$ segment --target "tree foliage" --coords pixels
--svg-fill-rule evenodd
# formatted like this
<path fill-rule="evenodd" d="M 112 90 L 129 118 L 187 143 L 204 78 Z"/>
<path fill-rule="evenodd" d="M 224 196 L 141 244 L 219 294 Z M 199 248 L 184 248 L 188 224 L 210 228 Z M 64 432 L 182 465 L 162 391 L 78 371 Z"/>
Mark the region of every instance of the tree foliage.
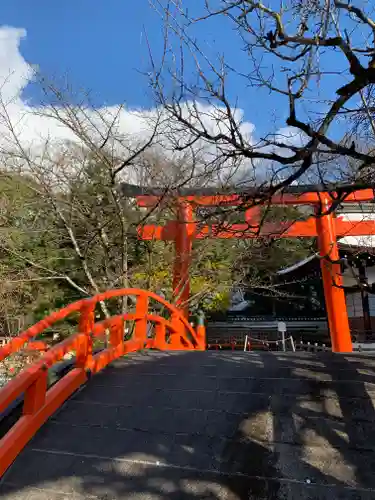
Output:
<path fill-rule="evenodd" d="M 135 229 L 145 216 L 133 199 L 121 197 L 119 188 L 107 175 L 107 169 L 100 163 L 90 160 L 85 163 L 85 167 L 64 184 L 64 189 L 52 189 L 42 177 L 38 181 L 30 176 L 3 171 L 0 178 L 0 187 L 2 194 L 0 217 L 0 242 L 1 264 L 0 268 L 1 296 L 0 322 L 4 333 L 12 334 L 71 302 L 107 289 L 130 286 L 150 289 L 163 294 L 172 301 L 172 275 L 174 248 L 172 243 L 157 241 L 139 241 Z M 201 307 L 207 310 L 222 309 L 228 305 L 231 288 L 238 283 L 245 283 L 249 286 L 269 285 L 268 277 L 280 267 L 306 254 L 309 245 L 298 240 L 272 239 L 229 240 L 205 239 L 195 241 L 191 269 L 191 310 Z M 173 216 L 168 206 L 153 218 L 161 224 Z M 129 305 L 119 301 L 101 312 L 105 316 Z M 285 219 L 285 210 L 281 208 L 266 215 L 269 220 Z M 288 209 L 289 216 L 295 216 L 293 209 Z"/>

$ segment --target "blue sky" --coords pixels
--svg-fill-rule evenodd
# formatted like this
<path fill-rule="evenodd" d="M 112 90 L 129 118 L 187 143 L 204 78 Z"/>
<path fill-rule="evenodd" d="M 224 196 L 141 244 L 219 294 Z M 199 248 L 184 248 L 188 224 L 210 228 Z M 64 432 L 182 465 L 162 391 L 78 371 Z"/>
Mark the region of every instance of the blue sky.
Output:
<path fill-rule="evenodd" d="M 40 0 L 0 0 L 0 25 L 26 29 L 26 36 L 20 44 L 20 55 L 29 63 L 38 65 L 41 73 L 49 78 L 67 77 L 73 88 L 90 90 L 94 104 L 99 107 L 125 103 L 128 107 L 150 109 L 153 105 L 153 98 L 148 86 L 147 78 L 143 73 L 150 69 L 146 38 L 146 33 L 156 58 L 160 53 L 163 45 L 162 22 L 147 0 L 106 0 L 67 0 L 63 2 Z M 288 110 L 286 99 L 260 89 L 246 87 L 242 79 L 232 75 L 227 90 L 232 104 L 244 110 L 245 120 L 255 125 L 257 137 L 285 126 Z M 204 50 L 211 56 L 224 53 L 233 66 L 245 72 L 250 70 L 249 62 L 239 39 L 229 27 L 227 19 L 222 18 L 203 23 L 195 27 L 195 33 L 203 43 Z M 21 97 L 36 107 L 41 100 L 41 92 L 37 85 L 29 84 L 24 89 Z M 336 76 L 328 77 L 322 88 L 332 94 L 337 86 L 338 80 Z M 339 66 L 340 56 L 331 53 L 324 63 L 333 69 Z M 311 106 L 316 112 L 322 105 L 315 101 Z M 279 79 L 285 78 L 275 66 Z M 277 114 L 278 119 L 275 124 L 273 112 Z M 192 1 L 192 6 L 199 4 Z"/>
<path fill-rule="evenodd" d="M 26 29 L 28 35 L 21 45 L 21 53 L 28 62 L 39 65 L 41 72 L 49 77 L 60 77 L 67 74 L 73 85 L 91 89 L 97 104 L 115 104 L 125 100 L 131 105 L 149 106 L 150 102 L 146 87 L 146 79 L 136 71 L 146 68 L 148 62 L 143 33 L 145 28 L 149 31 L 150 37 L 158 45 L 161 41 L 160 35 L 155 14 L 148 6 L 147 0 L 138 0 L 134 2 L 127 2 L 123 0 L 96 1 L 88 0 L 69 0 L 62 2 L 47 2 L 43 0 L 2 0 L 0 4 L 0 24 Z M 39 98 L 36 87 L 31 85 L 26 90 L 24 96 L 37 102 Z"/>
<path fill-rule="evenodd" d="M 0 0 L 0 24 L 26 29 L 27 35 L 20 45 L 20 52 L 27 62 L 38 65 L 42 73 L 51 78 L 59 78 L 66 75 L 74 87 L 88 89 L 92 92 L 94 103 L 99 106 L 117 104 L 125 101 L 129 107 L 143 107 L 148 108 L 152 106 L 152 96 L 147 85 L 147 78 L 141 73 L 150 69 L 145 34 L 146 32 L 155 55 L 160 54 L 163 42 L 160 17 L 150 8 L 148 0 L 127 1 L 123 0 L 94 1 L 90 0 L 67 0 L 63 2 L 47 2 L 43 0 Z M 231 56 L 231 61 L 240 66 L 243 58 L 238 39 L 229 32 L 223 37 L 223 19 L 197 27 L 197 32 L 206 43 L 205 49 L 214 53 L 225 53 Z M 239 107 L 244 109 L 246 119 L 256 124 L 259 131 L 266 130 L 269 125 L 269 115 L 265 114 L 262 100 L 259 90 L 255 96 L 253 91 L 245 88 L 239 78 L 233 78 L 230 87 L 230 96 L 233 103 L 237 102 Z M 41 96 L 37 86 L 30 84 L 25 88 L 23 95 L 31 104 L 38 105 Z M 278 107 L 278 99 L 272 98 L 265 94 L 263 98 L 268 98 L 268 106 Z"/>

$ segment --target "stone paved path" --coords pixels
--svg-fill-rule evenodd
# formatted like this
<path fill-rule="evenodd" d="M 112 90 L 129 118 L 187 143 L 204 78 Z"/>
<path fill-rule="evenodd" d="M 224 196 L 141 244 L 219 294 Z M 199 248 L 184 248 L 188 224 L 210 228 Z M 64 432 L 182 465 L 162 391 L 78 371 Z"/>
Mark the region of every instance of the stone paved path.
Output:
<path fill-rule="evenodd" d="M 375 356 L 368 354 L 345 356 L 327 354 L 289 353 L 239 353 L 210 351 L 195 353 L 170 353 L 150 352 L 134 354 L 117 361 L 93 379 L 66 404 L 39 432 L 4 476 L 0 484 L 0 498 L 7 500 L 72 500 L 95 499 L 178 500 L 213 499 L 217 500 L 284 499 L 374 500 L 375 493 Z"/>

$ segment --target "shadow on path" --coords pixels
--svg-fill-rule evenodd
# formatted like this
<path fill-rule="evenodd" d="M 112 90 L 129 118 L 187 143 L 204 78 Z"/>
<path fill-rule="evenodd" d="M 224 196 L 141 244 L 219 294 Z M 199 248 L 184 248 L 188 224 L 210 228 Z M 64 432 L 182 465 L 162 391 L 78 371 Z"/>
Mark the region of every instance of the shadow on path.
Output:
<path fill-rule="evenodd" d="M 119 360 L 95 377 L 78 393 L 43 427 L 5 475 L 0 485 L 1 498 L 51 500 L 94 498 L 105 499 L 214 499 L 219 500 L 334 499 L 375 499 L 375 437 L 374 433 L 375 359 L 368 355 L 345 356 L 299 353 L 210 353 L 139 353 Z"/>

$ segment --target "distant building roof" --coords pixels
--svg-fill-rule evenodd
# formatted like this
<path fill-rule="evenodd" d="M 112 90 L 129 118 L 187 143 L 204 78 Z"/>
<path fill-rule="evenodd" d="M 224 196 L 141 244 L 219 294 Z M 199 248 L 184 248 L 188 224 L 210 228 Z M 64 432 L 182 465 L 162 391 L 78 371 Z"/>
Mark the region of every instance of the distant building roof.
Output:
<path fill-rule="evenodd" d="M 316 258 L 316 254 L 314 254 L 302 260 L 297 262 L 291 266 L 288 267 L 280 270 L 276 273 L 279 275 L 282 275 L 287 274 L 301 267 L 302 267 Z"/>
<path fill-rule="evenodd" d="M 337 215 L 345 221 L 362 221 L 375 220 L 375 205 L 372 203 L 363 203 L 359 204 L 353 203 L 347 203 L 344 208 L 340 207 L 337 211 Z M 361 249 L 369 251 L 371 249 L 375 249 L 375 233 L 374 235 L 352 236 L 345 236 L 339 239 L 338 240 L 339 248 L 343 250 L 347 249 L 349 251 L 353 250 L 357 251 Z M 305 265 L 313 260 L 317 257 L 316 253 L 286 268 L 279 270 L 277 274 L 282 275 L 287 274 Z"/>

